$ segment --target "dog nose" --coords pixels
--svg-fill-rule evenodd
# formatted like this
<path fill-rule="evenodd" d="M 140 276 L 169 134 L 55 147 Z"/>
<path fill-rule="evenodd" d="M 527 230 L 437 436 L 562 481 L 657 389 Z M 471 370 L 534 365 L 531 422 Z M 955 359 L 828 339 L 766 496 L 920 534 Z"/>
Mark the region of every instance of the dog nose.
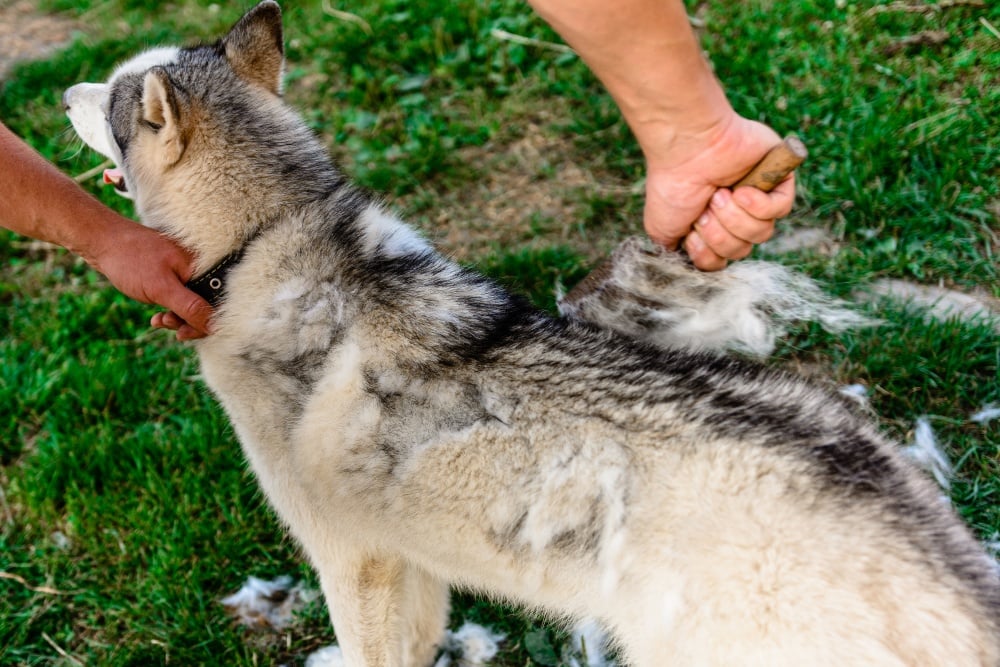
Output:
<path fill-rule="evenodd" d="M 64 111 L 68 111 L 70 108 L 70 99 L 69 95 L 70 91 L 68 88 L 63 94 L 61 99 L 62 105 Z"/>

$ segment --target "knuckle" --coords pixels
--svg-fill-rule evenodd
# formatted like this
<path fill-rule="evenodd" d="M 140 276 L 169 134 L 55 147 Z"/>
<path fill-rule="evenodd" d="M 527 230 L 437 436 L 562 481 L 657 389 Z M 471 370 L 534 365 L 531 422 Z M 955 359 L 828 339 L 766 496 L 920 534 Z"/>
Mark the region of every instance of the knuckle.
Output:
<path fill-rule="evenodd" d="M 644 230 L 651 240 L 660 245 L 672 250 L 677 247 L 679 239 L 675 234 L 667 233 L 658 225 L 648 221 L 644 223 Z"/>
<path fill-rule="evenodd" d="M 727 259 L 716 256 L 712 258 L 704 261 L 701 265 L 697 265 L 700 269 L 707 271 L 717 271 L 725 268 L 728 264 Z"/>
<path fill-rule="evenodd" d="M 724 244 L 731 236 L 719 220 L 711 217 L 705 223 L 699 226 L 698 232 L 701 237 L 708 246 L 714 249 Z"/>
<path fill-rule="evenodd" d="M 762 243 L 769 240 L 774 236 L 775 232 L 775 221 L 771 219 L 761 230 L 760 236 L 760 240 L 754 242 L 758 243 Z"/>
<path fill-rule="evenodd" d="M 753 249 L 753 243 L 744 243 L 733 251 L 728 257 L 731 259 L 736 260 L 743 259 L 750 255 Z"/>
<path fill-rule="evenodd" d="M 686 248 L 693 264 L 699 269 L 706 271 L 714 271 L 722 269 L 726 266 L 727 260 L 717 254 L 708 247 L 692 248 L 686 245 Z"/>
<path fill-rule="evenodd" d="M 722 258 L 728 257 L 733 258 L 747 246 L 751 245 L 732 233 L 720 223 L 707 224 L 702 231 L 702 237 L 709 249 L 713 252 L 715 256 Z"/>
<path fill-rule="evenodd" d="M 189 298 L 185 312 L 183 314 L 183 319 L 195 325 L 203 325 L 207 323 L 211 316 L 212 310 L 208 303 L 200 297 L 194 295 Z"/>
<path fill-rule="evenodd" d="M 750 243 L 755 244 L 763 243 L 771 238 L 775 232 L 774 220 L 760 221 L 752 227 L 746 238 Z"/>

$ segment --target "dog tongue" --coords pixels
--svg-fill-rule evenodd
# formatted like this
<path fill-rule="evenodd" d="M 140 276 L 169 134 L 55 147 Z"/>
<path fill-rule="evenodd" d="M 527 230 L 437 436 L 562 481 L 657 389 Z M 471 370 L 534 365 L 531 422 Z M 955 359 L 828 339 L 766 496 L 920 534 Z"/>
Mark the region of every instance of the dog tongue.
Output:
<path fill-rule="evenodd" d="M 103 180 L 105 184 L 111 184 L 118 188 L 122 187 L 124 183 L 124 176 L 121 170 L 115 168 L 103 170 Z"/>

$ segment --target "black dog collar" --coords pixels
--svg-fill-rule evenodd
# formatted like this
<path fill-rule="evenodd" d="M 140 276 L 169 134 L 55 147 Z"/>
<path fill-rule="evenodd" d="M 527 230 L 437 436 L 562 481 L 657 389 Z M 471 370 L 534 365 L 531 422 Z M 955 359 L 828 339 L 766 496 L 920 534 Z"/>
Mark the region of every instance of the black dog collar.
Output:
<path fill-rule="evenodd" d="M 240 261 L 245 253 L 246 245 L 227 256 L 201 276 L 186 283 L 187 288 L 198 294 L 211 304 L 213 308 L 218 306 L 222 299 L 226 285 L 226 279 L 230 269 Z"/>

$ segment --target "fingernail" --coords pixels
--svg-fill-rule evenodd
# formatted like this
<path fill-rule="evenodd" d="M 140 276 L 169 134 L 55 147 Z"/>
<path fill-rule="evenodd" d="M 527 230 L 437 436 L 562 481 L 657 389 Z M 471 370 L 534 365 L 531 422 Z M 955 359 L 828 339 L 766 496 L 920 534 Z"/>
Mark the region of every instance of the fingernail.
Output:
<path fill-rule="evenodd" d="M 719 209 L 725 208 L 730 202 L 731 194 L 725 190 L 717 190 L 712 197 L 712 206 Z"/>
<path fill-rule="evenodd" d="M 709 216 L 707 212 L 703 212 L 700 216 L 695 223 L 696 228 L 701 228 L 705 226 L 709 220 Z"/>

